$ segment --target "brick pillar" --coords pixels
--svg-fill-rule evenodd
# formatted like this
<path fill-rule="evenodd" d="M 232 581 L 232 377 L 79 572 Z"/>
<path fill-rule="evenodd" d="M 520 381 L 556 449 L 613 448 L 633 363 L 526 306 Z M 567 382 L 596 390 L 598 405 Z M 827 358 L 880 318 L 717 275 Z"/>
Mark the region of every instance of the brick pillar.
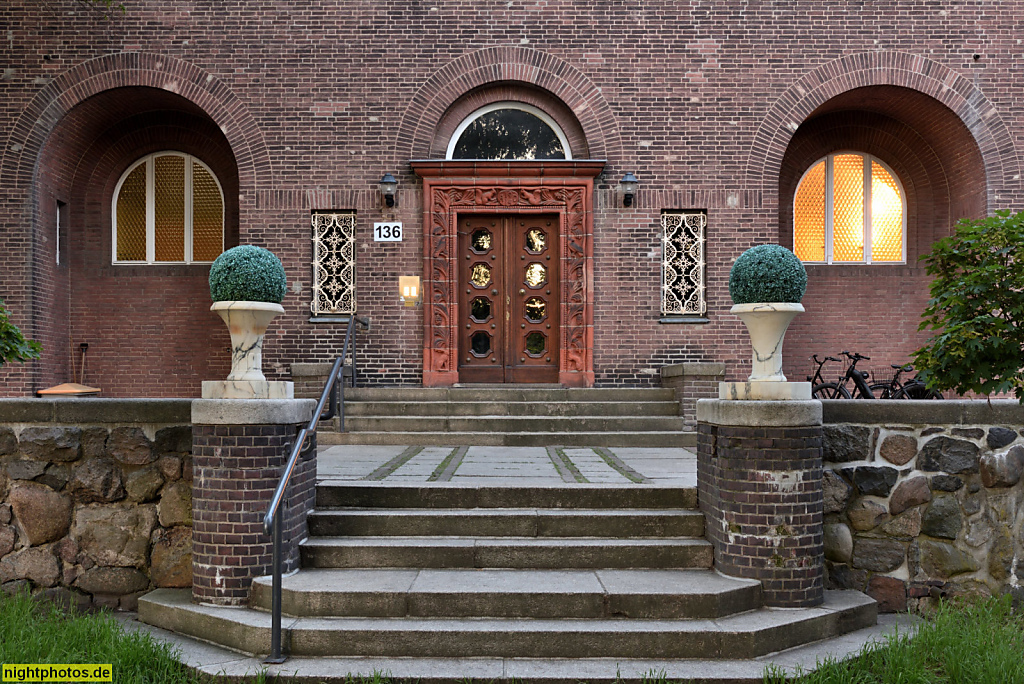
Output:
<path fill-rule="evenodd" d="M 726 401 L 706 399 L 698 401 L 698 493 L 700 507 L 707 517 L 707 537 L 714 547 L 716 569 L 727 575 L 760 580 L 765 605 L 777 607 L 808 607 L 823 603 L 823 520 L 822 409 L 819 401 Z"/>
<path fill-rule="evenodd" d="M 246 605 L 253 578 L 271 573 L 272 539 L 263 533 L 263 519 L 299 429 L 309 422 L 315 404 L 313 400 L 214 400 L 199 399 L 192 404 L 193 445 L 193 601 L 220 605 Z M 316 467 L 314 434 L 312 445 L 314 457 L 308 460 L 299 459 L 286 492 L 283 514 L 284 573 L 298 568 L 298 543 L 307 536 L 306 516 L 314 504 Z"/>

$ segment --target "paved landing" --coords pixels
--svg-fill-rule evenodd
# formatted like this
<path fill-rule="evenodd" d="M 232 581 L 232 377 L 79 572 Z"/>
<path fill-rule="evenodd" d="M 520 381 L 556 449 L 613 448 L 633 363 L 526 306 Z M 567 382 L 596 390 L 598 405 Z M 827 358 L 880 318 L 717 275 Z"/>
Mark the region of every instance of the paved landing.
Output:
<path fill-rule="evenodd" d="M 650 485 L 696 487 L 696 453 L 683 448 L 594 447 L 406 446 L 337 445 L 320 447 L 318 453 L 318 481 L 346 481 L 385 482 L 393 484 L 433 482 L 472 485 L 530 486 L 584 483 L 635 486 Z"/>

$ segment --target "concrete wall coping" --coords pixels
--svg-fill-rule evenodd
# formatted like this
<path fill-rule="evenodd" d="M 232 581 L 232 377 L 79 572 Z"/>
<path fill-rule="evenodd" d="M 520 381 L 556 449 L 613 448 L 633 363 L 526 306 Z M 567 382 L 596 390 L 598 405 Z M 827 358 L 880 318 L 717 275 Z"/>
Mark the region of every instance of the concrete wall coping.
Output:
<path fill-rule="evenodd" d="M 329 374 L 333 366 L 333 362 L 324 362 L 312 363 L 304 362 L 302 363 L 295 363 L 291 364 L 291 374 L 292 378 L 325 376 Z"/>
<path fill-rule="evenodd" d="M 661 367 L 661 377 L 666 378 L 682 376 L 724 376 L 726 369 L 725 363 L 709 362 L 689 362 L 687 363 L 677 364 Z"/>
<path fill-rule="evenodd" d="M 894 425 L 932 425 L 939 424 L 962 425 L 1024 425 L 1024 406 L 1015 400 L 994 400 L 990 402 L 983 400 L 822 400 L 824 424 L 842 423 Z"/>
<path fill-rule="evenodd" d="M 250 399 L 246 400 L 228 399 L 197 399 L 192 403 L 191 418 L 192 425 L 268 425 L 308 423 L 316 405 L 316 401 L 312 399 Z"/>
<path fill-rule="evenodd" d="M 753 427 L 792 427 L 815 426 L 822 424 L 822 411 L 821 402 L 815 400 L 807 401 L 739 401 L 708 399 L 700 399 L 697 403 L 697 421 L 722 426 Z"/>
<path fill-rule="evenodd" d="M 192 398 L 110 398 L 88 397 L 46 397 L 42 398 L 0 398 L 0 423 L 48 423 L 71 424 L 95 423 L 106 424 L 169 424 L 186 425 L 191 422 Z"/>

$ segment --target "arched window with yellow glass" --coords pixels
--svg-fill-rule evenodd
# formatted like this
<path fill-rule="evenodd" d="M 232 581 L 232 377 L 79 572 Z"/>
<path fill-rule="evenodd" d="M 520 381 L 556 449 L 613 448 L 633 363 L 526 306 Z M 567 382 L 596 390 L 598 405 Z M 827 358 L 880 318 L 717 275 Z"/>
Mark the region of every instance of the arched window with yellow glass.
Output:
<path fill-rule="evenodd" d="M 190 155 L 174 151 L 166 151 L 145 156 L 132 164 L 119 180 L 114 192 L 112 211 L 113 232 L 112 261 L 118 264 L 193 263 L 211 263 L 224 250 L 224 197 L 220 182 L 206 164 Z"/>
<path fill-rule="evenodd" d="M 906 263 L 906 198 L 901 184 L 891 169 L 873 156 L 856 152 L 837 152 L 819 160 L 808 169 L 798 185 L 794 200 L 794 252 L 802 261 L 810 263 L 864 264 Z"/>

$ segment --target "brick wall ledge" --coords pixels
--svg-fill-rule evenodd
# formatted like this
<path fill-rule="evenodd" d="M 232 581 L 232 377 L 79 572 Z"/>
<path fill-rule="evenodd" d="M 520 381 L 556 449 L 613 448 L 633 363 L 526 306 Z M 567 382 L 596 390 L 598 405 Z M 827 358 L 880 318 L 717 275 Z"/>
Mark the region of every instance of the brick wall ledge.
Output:
<path fill-rule="evenodd" d="M 291 363 L 291 375 L 293 379 L 328 376 L 333 366 L 333 362 L 303 362 L 301 363 Z"/>
<path fill-rule="evenodd" d="M 0 398 L 0 423 L 119 424 L 189 424 L 191 419 L 192 398 L 145 398 L 129 399 L 92 397 L 88 398 L 63 397 L 59 398 L 48 397 L 44 398 Z"/>
<path fill-rule="evenodd" d="M 823 400 L 822 404 L 823 422 L 827 424 L 842 423 L 889 425 L 960 424 L 997 425 L 1007 424 L 1024 425 L 1024 406 L 1015 400 L 994 400 L 990 403 L 984 400 L 940 400 L 936 401 L 880 400 Z"/>
<path fill-rule="evenodd" d="M 822 413 L 820 404 L 817 400 L 803 401 L 729 401 L 714 399 L 700 399 L 697 403 L 696 417 L 698 422 L 719 425 L 742 427 L 783 427 L 816 426 L 822 424 Z"/>
<path fill-rule="evenodd" d="M 692 362 L 665 366 L 661 367 L 661 378 L 668 378 L 686 376 L 717 376 L 724 377 L 725 373 L 725 364 L 712 362 Z"/>
<path fill-rule="evenodd" d="M 245 400 L 199 399 L 192 402 L 191 423 L 195 425 L 282 425 L 308 423 L 311 417 L 317 402 L 313 399 L 275 399 Z"/>

